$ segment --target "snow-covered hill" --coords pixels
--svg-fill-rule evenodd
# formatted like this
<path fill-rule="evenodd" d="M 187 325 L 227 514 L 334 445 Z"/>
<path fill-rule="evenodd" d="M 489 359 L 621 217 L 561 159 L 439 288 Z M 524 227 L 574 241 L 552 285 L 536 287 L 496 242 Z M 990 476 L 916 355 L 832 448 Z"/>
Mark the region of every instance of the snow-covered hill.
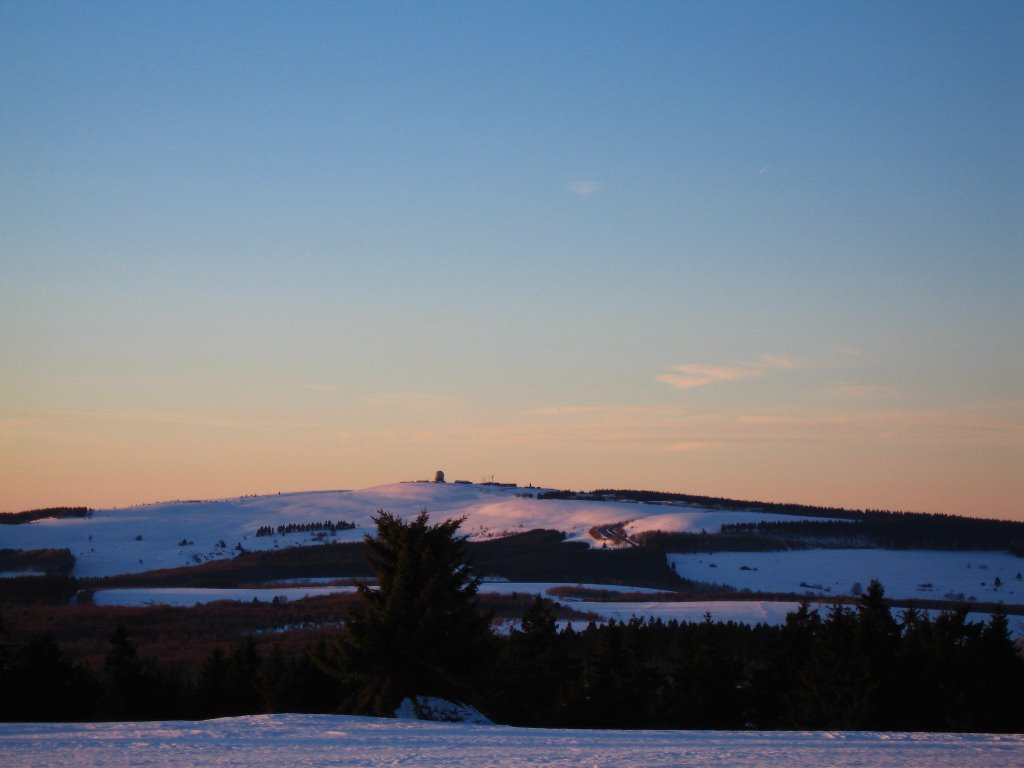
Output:
<path fill-rule="evenodd" d="M 0 526 L 0 549 L 69 548 L 76 558 L 75 577 L 103 576 L 190 565 L 234 556 L 240 548 L 250 551 L 358 540 L 372 529 L 372 515 L 381 508 L 410 519 L 426 508 L 434 521 L 465 516 L 462 531 L 477 541 L 538 528 L 562 530 L 571 538 L 599 545 L 588 531 L 624 522 L 630 535 L 649 530 L 718 532 L 723 524 L 800 519 L 757 511 L 722 511 L 689 506 L 584 500 L 537 499 L 538 489 L 478 484 L 399 483 L 354 491 L 325 491 L 205 501 L 171 502 L 125 509 L 98 510 L 87 518 L 48 519 L 16 526 Z M 971 599 L 1012 604 L 1024 603 L 1024 560 L 999 552 L 955 552 L 858 549 L 668 555 L 678 575 L 697 581 L 756 591 L 806 594 L 821 597 L 846 596 L 878 578 L 891 598 Z M 706 612 L 721 620 L 780 623 L 794 604 L 732 601 L 725 603 L 573 603 L 577 607 L 611 619 L 640 615 L 697 620 Z M 347 589 L 344 585 L 318 586 L 308 584 L 259 590 L 113 590 L 96 593 L 98 603 L 129 605 L 164 603 L 187 605 L 219 599 L 293 599 Z M 256 536 L 258 529 L 328 521 L 355 523 L 354 529 Z M 551 584 L 485 584 L 483 592 L 510 591 L 545 593 Z M 1024 622 L 1015 617 L 1010 624 L 1016 635 L 1024 634 Z"/>
<path fill-rule="evenodd" d="M 462 530 L 473 540 L 484 540 L 536 528 L 554 528 L 594 546 L 615 544 L 592 539 L 589 530 L 622 522 L 631 536 L 646 530 L 718 532 L 725 523 L 800 519 L 757 511 L 724 511 L 685 506 L 616 502 L 537 499 L 538 489 L 483 484 L 402 482 L 359 490 L 344 490 L 195 502 L 172 502 L 125 509 L 98 510 L 86 518 L 48 519 L 26 524 L 0 526 L 0 549 L 69 548 L 76 557 L 75 577 L 93 577 L 194 564 L 235 556 L 240 548 L 251 551 L 359 540 L 373 530 L 372 517 L 381 508 L 410 519 L 426 508 L 434 520 L 466 517 Z M 669 555 L 668 560 L 683 578 L 745 590 L 815 595 L 821 597 L 846 595 L 878 578 L 891 598 L 948 598 L 1024 603 L 1024 582 L 1018 579 L 1024 560 L 1001 552 L 923 552 L 859 549 Z M 780 624 L 796 603 L 759 601 L 659 602 L 655 593 L 645 602 L 583 602 L 547 591 L 555 585 L 485 584 L 480 591 L 547 594 L 593 614 L 620 620 L 637 614 L 697 622 L 706 611 L 719 621 Z M 128 589 L 101 591 L 94 598 L 98 604 L 137 605 L 160 603 L 187 605 L 224 599 L 253 600 L 290 599 L 351 589 L 340 583 L 320 586 L 308 583 L 276 586 L 262 590 Z M 354 522 L 355 528 L 256 536 L 259 527 L 322 522 Z M 1024 622 L 1014 615 L 1010 626 L 1015 635 L 1024 635 Z M 977 613 L 971 621 L 986 621 L 986 613 Z"/>
<path fill-rule="evenodd" d="M 587 534 L 591 527 L 630 521 L 630 530 L 719 530 L 722 524 L 793 518 L 759 512 L 727 512 L 688 507 L 668 509 L 659 505 L 569 500 L 538 500 L 534 489 L 473 484 L 399 483 L 361 490 L 309 492 L 205 501 L 170 502 L 123 509 L 97 510 L 88 518 L 48 519 L 16 526 L 0 526 L 0 548 L 28 549 L 69 548 L 76 558 L 75 577 L 103 576 L 182 566 L 235 556 L 240 548 L 253 551 L 347 540 L 356 541 L 372 529 L 371 516 L 381 508 L 410 519 L 426 508 L 434 521 L 466 516 L 462 531 L 477 540 L 540 528 L 562 530 L 572 538 L 593 541 Z M 260 527 L 321 522 L 354 522 L 357 528 L 329 534 L 310 532 L 257 537 Z"/>
<path fill-rule="evenodd" d="M 62 724 L 0 724 L 0 756 L 7 768 L 64 768 L 70 765 L 89 765 L 98 768 L 131 765 L 151 765 L 173 768 L 196 765 L 259 768 L 287 765 L 315 768 L 344 765 L 373 767 L 403 765 L 433 768 L 539 766 L 574 768 L 582 766 L 676 768 L 680 766 L 730 768 L 808 768 L 848 766 L 958 768 L 1001 768 L 1022 763 L 1024 735 L 827 732 L 625 731 L 553 730 L 322 715 L 268 715 L 193 722 Z"/>

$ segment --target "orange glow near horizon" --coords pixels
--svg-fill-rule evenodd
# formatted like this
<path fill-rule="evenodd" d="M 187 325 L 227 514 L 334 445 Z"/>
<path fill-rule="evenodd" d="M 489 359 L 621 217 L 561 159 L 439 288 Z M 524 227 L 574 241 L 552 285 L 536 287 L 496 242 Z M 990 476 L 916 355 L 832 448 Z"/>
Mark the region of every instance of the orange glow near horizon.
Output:
<path fill-rule="evenodd" d="M 1021 449 L 1002 437 L 978 445 L 977 435 L 958 442 L 932 443 L 936 427 L 932 414 L 921 418 L 923 434 L 908 439 L 906 428 L 897 434 L 861 430 L 864 419 L 823 419 L 817 425 L 795 418 L 696 419 L 664 409 L 538 409 L 507 423 L 472 423 L 461 420 L 415 430 L 341 431 L 285 426 L 246 426 L 126 419 L 78 425 L 63 432 L 58 425 L 24 427 L 0 441 L 0 511 L 59 506 L 115 507 L 186 498 L 213 498 L 310 490 L 359 488 L 429 477 L 440 467 L 453 479 L 476 481 L 491 475 L 518 484 L 584 490 L 606 487 L 657 490 L 748 500 L 941 513 L 1022 520 L 1022 483 L 1016 472 Z M 908 425 L 912 418 L 885 413 L 875 421 Z M 958 430 L 965 419 L 953 419 Z"/>

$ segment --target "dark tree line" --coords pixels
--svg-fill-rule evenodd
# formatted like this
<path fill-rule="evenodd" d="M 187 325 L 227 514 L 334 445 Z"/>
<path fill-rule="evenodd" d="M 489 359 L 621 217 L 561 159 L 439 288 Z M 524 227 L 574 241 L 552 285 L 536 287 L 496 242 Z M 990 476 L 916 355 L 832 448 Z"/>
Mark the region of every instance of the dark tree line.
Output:
<path fill-rule="evenodd" d="M 497 685 L 481 708 L 502 722 L 520 725 L 611 728 L 844 729 L 1020 732 L 1024 722 L 1018 694 L 1024 681 L 1024 662 L 1010 637 L 1006 616 L 997 612 L 987 624 L 966 622 L 965 612 L 944 613 L 933 619 L 910 609 L 894 619 L 884 602 L 882 587 L 874 582 L 854 610 L 836 605 L 823 617 L 805 604 L 780 627 L 750 626 L 716 622 L 688 623 L 634 620 L 589 627 L 582 631 L 556 631 L 548 607 L 539 601 L 516 632 L 504 640 Z"/>
<path fill-rule="evenodd" d="M 41 573 L 51 576 L 69 576 L 75 566 L 75 558 L 68 548 L 52 548 L 27 550 L 3 548 L 0 552 L 0 571 L 36 573 Z"/>
<path fill-rule="evenodd" d="M 11 525 L 22 524 L 48 518 L 82 518 L 90 516 L 93 510 L 87 507 L 55 507 L 51 508 L 36 509 L 13 513 L 0 513 L 0 524 Z"/>
<path fill-rule="evenodd" d="M 692 583 L 678 576 L 667 564 L 663 554 L 644 548 L 613 549 L 605 550 L 592 548 L 584 542 L 566 542 L 564 532 L 537 529 L 529 532 L 494 539 L 467 543 L 467 558 L 475 571 L 483 575 L 498 574 L 512 581 L 624 584 L 681 590 L 691 587 Z"/>
<path fill-rule="evenodd" d="M 310 532 L 327 531 L 333 533 L 340 530 L 351 530 L 357 527 L 355 523 L 340 520 L 335 522 L 330 521 L 303 523 L 295 523 L 278 525 L 276 529 L 270 526 L 260 526 L 256 533 L 256 537 L 269 536 L 276 534 L 286 534 L 298 532 Z"/>
<path fill-rule="evenodd" d="M 841 508 L 787 503 L 748 501 L 717 497 L 681 493 L 624 489 L 599 489 L 589 492 L 579 492 L 568 490 L 556 490 L 537 493 L 537 499 L 572 499 L 596 501 L 629 501 L 649 503 L 665 503 L 680 502 L 690 505 L 714 509 L 737 511 L 759 510 L 782 514 L 830 517 L 856 516 L 859 512 Z"/>
<path fill-rule="evenodd" d="M 47 575 L 43 576 L 21 576 L 0 579 L 0 606 L 4 606 L 31 603 L 42 603 L 56 605 L 65 604 L 71 600 L 79 590 L 80 582 L 73 577 L 61 575 Z"/>
<path fill-rule="evenodd" d="M 260 652 L 250 637 L 213 652 L 194 668 L 182 670 L 138 655 L 125 629 L 114 628 L 102 667 L 93 671 L 68 661 L 61 647 L 45 635 L 19 646 L 3 645 L 0 621 L 0 689 L 19 693 L 0 697 L 2 720 L 64 721 L 202 718 L 278 712 L 339 712 L 387 714 L 405 695 L 433 693 L 475 705 L 498 723 L 549 727 L 713 729 L 842 729 L 1021 732 L 1024 723 L 1019 693 L 1024 685 L 1024 662 L 1010 638 L 1005 615 L 998 613 L 987 623 L 969 623 L 961 611 L 932 617 L 909 609 L 894 618 L 882 600 L 882 588 L 872 584 L 855 609 L 835 605 L 824 616 L 804 605 L 779 628 L 716 622 L 613 621 L 575 631 L 558 629 L 548 602 L 538 598 L 517 629 L 505 635 L 479 634 L 478 618 L 464 616 L 471 628 L 455 631 L 460 637 L 442 637 L 443 610 L 432 627 L 401 627 L 401 610 L 380 606 L 381 612 L 338 645 L 321 643 L 298 656 L 284 654 L 278 644 Z M 383 643 L 378 660 L 366 645 L 353 653 L 346 644 L 361 638 Z"/>
<path fill-rule="evenodd" d="M 657 551 L 645 548 L 597 550 L 582 542 L 566 542 L 564 532 L 536 529 L 527 532 L 481 541 L 466 541 L 466 558 L 480 576 L 501 576 L 513 581 L 558 581 L 570 583 L 589 582 L 684 589 L 691 585 L 675 573 Z M 375 575 L 366 560 L 365 544 L 358 542 L 329 542 L 317 547 L 294 547 L 241 553 L 229 560 L 216 560 L 199 565 L 135 574 L 80 580 L 82 588 L 94 589 L 153 586 L 230 586 L 280 578 L 348 575 L 361 578 Z"/>
<path fill-rule="evenodd" d="M 844 542 L 859 539 L 863 544 L 887 549 L 988 550 L 1019 552 L 1024 545 L 1024 523 L 1015 521 L 976 519 L 947 515 L 872 511 L 868 510 L 851 521 L 785 521 L 732 524 L 722 525 L 722 534 L 736 534 L 749 533 L 789 542 L 807 540 Z"/>
<path fill-rule="evenodd" d="M 185 670 L 161 664 L 158 660 L 139 656 L 125 628 L 117 626 L 109 638 L 109 649 L 99 670 L 92 670 L 68 660 L 62 648 L 48 636 L 42 635 L 19 647 L 0 644 L 0 688 L 6 692 L 0 699 L 0 721 L 91 721 L 200 719 L 261 713 L 296 712 L 332 712 L 341 697 L 336 683 L 317 668 L 310 653 L 297 658 L 287 657 L 276 644 L 267 655 L 260 655 L 251 637 L 244 639 L 226 651 L 218 647 L 194 669 Z"/>

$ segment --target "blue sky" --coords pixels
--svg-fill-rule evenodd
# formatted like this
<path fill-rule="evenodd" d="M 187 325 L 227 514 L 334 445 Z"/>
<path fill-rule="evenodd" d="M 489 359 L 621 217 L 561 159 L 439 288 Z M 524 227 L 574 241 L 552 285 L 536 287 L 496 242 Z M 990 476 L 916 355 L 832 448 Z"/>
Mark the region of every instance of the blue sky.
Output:
<path fill-rule="evenodd" d="M 0 510 L 60 503 L 125 503 L 166 497 L 366 485 L 434 473 L 583 487 L 622 485 L 815 503 L 1022 516 L 1023 398 L 1024 9 L 1017 3 L 5 3 L 0 10 L 0 448 Z"/>

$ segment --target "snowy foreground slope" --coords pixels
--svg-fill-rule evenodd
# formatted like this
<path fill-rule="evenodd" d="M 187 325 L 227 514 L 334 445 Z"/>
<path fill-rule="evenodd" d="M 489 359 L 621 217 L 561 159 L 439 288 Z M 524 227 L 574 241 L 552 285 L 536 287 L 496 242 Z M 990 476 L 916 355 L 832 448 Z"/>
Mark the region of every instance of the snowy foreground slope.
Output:
<path fill-rule="evenodd" d="M 719 768 L 806 768 L 854 766 L 952 768 L 1006 768 L 1024 765 L 1024 736 L 947 734 L 836 732 L 586 731 L 529 729 L 322 715 L 269 715 L 196 722 L 72 724 L 0 724 L 0 762 L 7 768 L 89 766 L 96 768 L 149 765 L 170 768 L 193 766 L 263 768 L 315 768 L 331 766 L 409 766 L 426 767 L 540 766 L 574 768 L 633 766 L 652 768 L 714 767 Z"/>

